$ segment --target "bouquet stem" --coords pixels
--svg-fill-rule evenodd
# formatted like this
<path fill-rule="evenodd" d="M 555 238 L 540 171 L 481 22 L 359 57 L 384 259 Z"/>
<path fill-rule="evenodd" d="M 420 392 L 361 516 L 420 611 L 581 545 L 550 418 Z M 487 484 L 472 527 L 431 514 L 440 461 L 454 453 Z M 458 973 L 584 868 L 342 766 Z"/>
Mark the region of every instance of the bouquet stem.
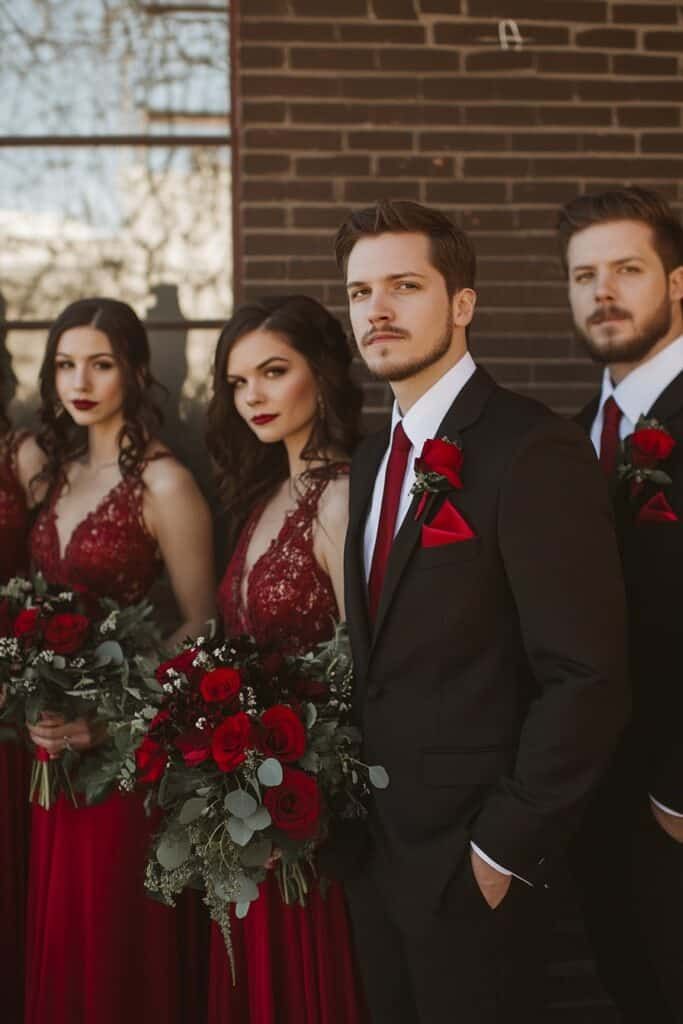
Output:
<path fill-rule="evenodd" d="M 29 801 L 34 803 L 46 810 L 50 810 L 56 801 L 59 792 L 63 789 L 67 792 L 74 806 L 78 806 L 69 771 L 61 759 L 51 760 L 46 752 L 38 747 L 32 769 L 29 794 Z"/>

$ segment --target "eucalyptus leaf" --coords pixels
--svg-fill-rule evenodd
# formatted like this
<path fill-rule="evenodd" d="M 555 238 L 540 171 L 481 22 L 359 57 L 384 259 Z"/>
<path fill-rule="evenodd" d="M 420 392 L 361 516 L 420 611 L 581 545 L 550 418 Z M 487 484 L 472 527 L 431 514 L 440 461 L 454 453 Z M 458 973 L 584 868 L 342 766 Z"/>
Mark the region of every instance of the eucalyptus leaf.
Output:
<path fill-rule="evenodd" d="M 207 805 L 207 800 L 203 797 L 194 797 L 186 801 L 181 809 L 178 819 L 181 825 L 186 825 L 199 818 Z"/>
<path fill-rule="evenodd" d="M 283 777 L 283 770 L 280 762 L 273 758 L 268 758 L 258 767 L 257 774 L 259 780 L 263 786 L 270 787 L 278 786 L 282 783 Z"/>
<path fill-rule="evenodd" d="M 166 834 L 161 839 L 156 851 L 156 856 L 161 866 L 168 870 L 173 870 L 181 866 L 186 862 L 191 853 L 191 845 L 188 837 L 182 834 L 173 836 Z"/>
<path fill-rule="evenodd" d="M 101 665 L 108 664 L 121 665 L 124 661 L 124 654 L 122 648 L 116 641 L 108 640 L 98 645 L 95 652 L 97 664 Z"/>
<path fill-rule="evenodd" d="M 227 825 L 228 832 L 233 841 L 239 846 L 247 846 L 253 835 L 253 830 L 246 825 L 244 821 L 232 815 L 228 820 Z"/>
<path fill-rule="evenodd" d="M 250 906 L 250 902 L 240 902 L 235 905 L 235 914 L 236 918 L 241 919 L 245 918 L 249 911 Z"/>
<path fill-rule="evenodd" d="M 269 812 L 265 806 L 259 806 L 254 813 L 244 819 L 244 824 L 255 832 L 268 828 L 273 823 Z"/>
<path fill-rule="evenodd" d="M 257 809 L 258 805 L 255 799 L 248 793 L 245 790 L 239 789 L 228 794 L 225 799 L 224 804 L 226 810 L 236 817 L 241 819 L 245 819 L 254 814 Z"/>
<path fill-rule="evenodd" d="M 313 773 L 317 773 L 320 768 L 320 755 L 314 750 L 309 748 L 299 761 L 300 768 Z"/>
<path fill-rule="evenodd" d="M 245 875 L 240 875 L 236 880 L 236 884 L 232 899 L 232 903 L 249 903 L 258 899 L 259 893 L 258 887 L 254 881 Z"/>
<path fill-rule="evenodd" d="M 66 667 L 66 659 L 62 655 L 56 654 L 53 657 L 52 662 L 53 668 L 61 670 Z"/>
<path fill-rule="evenodd" d="M 305 707 L 305 722 L 306 728 L 310 730 L 316 723 L 318 716 L 318 711 L 314 704 L 309 702 Z"/>
<path fill-rule="evenodd" d="M 379 765 L 374 765 L 369 767 L 369 780 L 374 787 L 380 789 L 386 789 L 389 785 L 389 776 L 385 768 Z"/>

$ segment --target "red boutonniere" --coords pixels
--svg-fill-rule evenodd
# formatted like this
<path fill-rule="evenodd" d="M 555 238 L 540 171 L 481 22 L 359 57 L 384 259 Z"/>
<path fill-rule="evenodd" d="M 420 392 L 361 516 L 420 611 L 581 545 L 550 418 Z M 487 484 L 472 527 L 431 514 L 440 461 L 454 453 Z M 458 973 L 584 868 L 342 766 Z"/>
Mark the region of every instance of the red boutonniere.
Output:
<path fill-rule="evenodd" d="M 671 509 L 662 489 L 672 483 L 671 477 L 661 466 L 670 456 L 677 443 L 666 428 L 655 419 L 640 416 L 634 433 L 625 439 L 622 460 L 618 468 L 619 478 L 629 482 L 631 500 L 637 500 L 648 482 L 659 488 L 653 496 L 640 507 L 635 519 L 639 523 L 646 521 L 674 521 L 678 518 Z"/>
<path fill-rule="evenodd" d="M 463 485 L 460 475 L 464 460 L 462 446 L 459 441 L 453 441 L 446 437 L 438 439 L 429 439 L 425 441 L 420 455 L 415 461 L 415 481 L 411 489 L 411 494 L 421 496 L 415 515 L 417 520 L 424 510 L 427 502 L 435 494 L 447 492 L 454 489 L 461 489 Z"/>

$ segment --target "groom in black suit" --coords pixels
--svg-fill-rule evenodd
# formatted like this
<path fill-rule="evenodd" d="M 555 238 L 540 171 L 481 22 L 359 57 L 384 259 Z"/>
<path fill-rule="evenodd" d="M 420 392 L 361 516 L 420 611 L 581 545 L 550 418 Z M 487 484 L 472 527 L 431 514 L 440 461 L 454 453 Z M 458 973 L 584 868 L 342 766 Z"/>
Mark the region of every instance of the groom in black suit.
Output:
<path fill-rule="evenodd" d="M 467 236 L 437 211 L 397 200 L 354 213 L 336 235 L 336 257 L 345 274 L 352 327 L 363 359 L 371 371 L 391 384 L 395 399 L 391 427 L 367 439 L 354 456 L 345 567 L 347 616 L 357 673 L 356 710 L 364 733 L 367 761 L 386 767 L 391 785 L 375 793 L 371 814 L 372 852 L 348 886 L 354 931 L 374 1024 L 484 1024 L 535 1020 L 543 989 L 542 958 L 546 863 L 567 840 L 584 799 L 615 743 L 627 715 L 623 593 L 605 485 L 585 435 L 541 405 L 498 387 L 467 352 L 467 333 L 474 311 L 474 253 Z"/>
<path fill-rule="evenodd" d="M 560 212 L 559 230 L 563 260 L 568 273 L 570 301 L 578 335 L 594 359 L 604 366 L 601 391 L 579 416 L 597 451 L 611 488 L 624 567 L 629 619 L 629 639 L 634 715 L 606 775 L 590 803 L 575 845 L 575 863 L 584 894 L 586 918 L 601 977 L 620 1008 L 623 1022 L 683 1022 L 683 660 L 681 653 L 683 626 L 683 226 L 662 198 L 642 188 L 625 188 L 576 198 Z M 650 421 L 638 432 L 640 416 Z"/>

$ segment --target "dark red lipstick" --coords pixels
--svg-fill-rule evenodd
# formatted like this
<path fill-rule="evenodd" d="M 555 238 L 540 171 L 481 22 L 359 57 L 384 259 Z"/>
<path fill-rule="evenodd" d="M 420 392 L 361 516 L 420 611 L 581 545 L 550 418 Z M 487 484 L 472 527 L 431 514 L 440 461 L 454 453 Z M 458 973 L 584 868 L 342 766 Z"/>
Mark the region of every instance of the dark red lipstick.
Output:
<path fill-rule="evenodd" d="M 77 410 L 82 411 L 88 411 L 96 407 L 100 403 L 86 400 L 75 400 L 72 404 Z"/>
<path fill-rule="evenodd" d="M 253 417 L 251 422 L 256 425 L 264 425 L 271 422 L 276 419 L 279 414 L 264 414 Z"/>

